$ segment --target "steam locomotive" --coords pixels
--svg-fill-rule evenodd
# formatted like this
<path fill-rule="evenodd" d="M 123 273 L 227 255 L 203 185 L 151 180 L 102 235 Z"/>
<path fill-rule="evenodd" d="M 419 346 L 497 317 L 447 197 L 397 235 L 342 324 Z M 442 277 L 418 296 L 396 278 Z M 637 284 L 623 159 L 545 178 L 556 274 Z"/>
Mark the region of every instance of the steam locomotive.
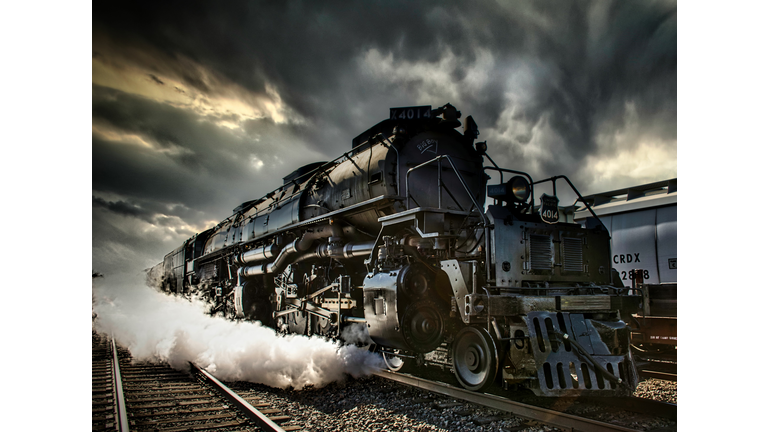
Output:
<path fill-rule="evenodd" d="M 226 220 L 184 242 L 151 271 L 164 291 L 205 297 L 214 313 L 237 319 L 256 320 L 279 331 L 344 339 L 351 333 L 367 330 L 373 351 L 380 353 L 390 370 L 413 371 L 436 366 L 452 370 L 461 386 L 475 392 L 496 384 L 505 387 L 526 388 L 541 396 L 630 395 L 639 381 L 629 344 L 628 316 L 636 312 L 642 299 L 625 288 L 612 268 L 608 232 L 595 215 L 583 225 L 560 221 L 555 186 L 562 179 L 579 195 L 566 176 L 559 176 L 535 182 L 527 173 L 501 168 L 486 154 L 487 143 L 475 141 L 479 134 L 476 122 L 449 105 L 439 107 L 419 106 L 390 109 L 390 117 L 353 139 L 352 149 L 333 161 L 305 165 L 283 179 L 283 185 L 263 197 L 240 204 Z M 542 194 L 539 206 L 534 203 L 534 185 L 551 182 L 552 195 Z M 491 173 L 501 182 L 488 185 Z"/>

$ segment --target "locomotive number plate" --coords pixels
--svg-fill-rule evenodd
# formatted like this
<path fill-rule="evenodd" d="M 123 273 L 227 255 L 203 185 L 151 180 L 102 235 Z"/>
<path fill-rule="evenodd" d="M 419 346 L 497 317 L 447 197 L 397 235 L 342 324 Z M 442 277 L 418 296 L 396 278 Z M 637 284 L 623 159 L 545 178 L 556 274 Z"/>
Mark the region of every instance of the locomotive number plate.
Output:
<path fill-rule="evenodd" d="M 430 105 L 425 106 L 404 107 L 398 108 L 390 108 L 390 120 L 415 120 L 426 119 L 431 118 L 432 114 L 432 109 Z"/>
<path fill-rule="evenodd" d="M 541 203 L 539 211 L 541 217 L 543 221 L 549 224 L 553 224 L 557 223 L 559 219 L 558 202 L 559 201 L 557 197 L 551 196 L 543 193 L 540 199 Z"/>

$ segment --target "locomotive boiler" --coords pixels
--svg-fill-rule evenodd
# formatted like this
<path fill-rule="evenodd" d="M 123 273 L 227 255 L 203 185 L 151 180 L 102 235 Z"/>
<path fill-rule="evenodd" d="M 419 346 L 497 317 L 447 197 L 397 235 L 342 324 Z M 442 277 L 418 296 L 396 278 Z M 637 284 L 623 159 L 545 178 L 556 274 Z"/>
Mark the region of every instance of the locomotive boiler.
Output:
<path fill-rule="evenodd" d="M 390 117 L 353 139 L 352 149 L 333 161 L 305 165 L 284 178 L 282 186 L 261 198 L 240 204 L 226 220 L 186 241 L 152 270 L 161 275 L 161 289 L 179 294 L 203 296 L 211 305 L 211 312 L 236 319 L 256 320 L 279 331 L 344 339 L 364 328 L 373 342 L 369 348 L 382 355 L 389 369 L 417 371 L 432 367 L 449 368 L 463 387 L 479 392 L 494 384 L 526 388 L 543 396 L 628 395 L 636 388 L 637 375 L 629 346 L 628 316 L 637 311 L 641 298 L 629 294 L 612 269 L 608 232 L 594 214 L 584 226 L 560 221 L 555 186 L 560 179 L 576 190 L 563 175 L 536 182 L 526 173 L 498 167 L 486 153 L 487 143 L 477 141 L 478 127 L 470 115 L 461 122 L 461 113 L 449 104 L 441 107 L 421 106 L 390 109 Z M 552 195 L 542 194 L 537 206 L 533 186 L 551 183 Z"/>

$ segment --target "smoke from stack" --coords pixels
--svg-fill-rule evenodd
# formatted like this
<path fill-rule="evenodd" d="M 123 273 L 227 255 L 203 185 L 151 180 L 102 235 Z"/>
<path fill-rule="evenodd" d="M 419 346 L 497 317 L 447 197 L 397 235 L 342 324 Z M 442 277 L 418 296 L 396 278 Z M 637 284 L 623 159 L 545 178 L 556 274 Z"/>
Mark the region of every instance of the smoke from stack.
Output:
<path fill-rule="evenodd" d="M 135 361 L 166 362 L 176 369 L 186 370 L 190 361 L 206 369 L 220 379 L 230 381 L 240 380 L 264 384 L 274 387 L 300 389 L 306 386 L 321 387 L 335 381 L 343 380 L 347 374 L 355 378 L 372 373 L 383 366 L 381 357 L 352 345 L 342 345 L 317 336 L 281 335 L 257 322 L 233 321 L 207 315 L 208 305 L 201 301 L 168 295 L 145 285 L 141 276 L 119 280 L 108 277 L 93 280 L 95 321 L 94 329 L 99 332 L 112 335 L 118 344 L 129 349 Z M 369 339 L 365 328 L 348 329 L 345 335 L 351 343 Z"/>

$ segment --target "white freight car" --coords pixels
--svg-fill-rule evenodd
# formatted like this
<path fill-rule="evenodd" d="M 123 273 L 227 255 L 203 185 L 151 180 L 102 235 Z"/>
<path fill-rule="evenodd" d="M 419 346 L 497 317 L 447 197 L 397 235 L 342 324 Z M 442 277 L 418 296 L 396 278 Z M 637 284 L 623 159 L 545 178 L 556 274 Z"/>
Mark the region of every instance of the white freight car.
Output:
<path fill-rule="evenodd" d="M 611 242 L 613 266 L 619 273 L 625 285 L 630 286 L 632 280 L 631 276 L 635 270 L 642 270 L 645 284 L 669 284 L 677 282 L 677 178 L 638 186 L 585 196 L 584 198 L 611 233 Z M 586 209 L 583 203 L 577 202 L 574 206 L 573 220 L 578 223 L 583 223 L 591 214 Z"/>
<path fill-rule="evenodd" d="M 633 287 L 633 281 L 642 284 L 644 301 L 642 314 L 636 316 L 637 321 L 633 327 L 632 340 L 636 347 L 658 351 L 660 347 L 677 345 L 677 178 L 643 185 L 585 196 L 584 201 L 588 202 L 595 213 L 610 232 L 613 266 L 618 272 L 625 286 Z M 591 215 L 582 202 L 576 202 L 574 206 L 562 209 L 566 217 L 582 225 Z M 642 272 L 642 281 L 634 277 L 637 271 Z"/>

